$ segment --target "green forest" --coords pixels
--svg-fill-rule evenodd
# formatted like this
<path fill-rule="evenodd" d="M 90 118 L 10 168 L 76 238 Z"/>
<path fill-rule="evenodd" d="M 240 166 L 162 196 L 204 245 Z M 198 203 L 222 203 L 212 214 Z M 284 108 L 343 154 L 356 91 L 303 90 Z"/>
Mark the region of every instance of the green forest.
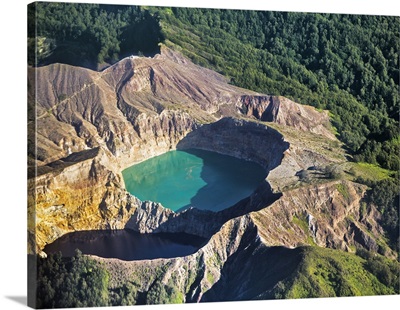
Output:
<path fill-rule="evenodd" d="M 179 292 L 174 282 L 170 281 L 165 285 L 161 280 L 163 275 L 167 272 L 167 268 L 161 267 L 156 271 L 145 268 L 145 273 L 153 272 L 154 282 L 147 292 L 140 291 L 140 278 L 135 279 L 135 273 L 132 274 L 132 279 L 123 283 L 116 287 L 112 284 L 112 280 L 108 271 L 103 264 L 83 254 L 78 248 L 73 257 L 62 256 L 61 252 L 50 254 L 45 258 L 38 258 L 37 263 L 37 308 L 64 308 L 87 307 L 116 306 L 126 306 L 152 304 L 183 303 L 183 294 Z"/>
<path fill-rule="evenodd" d="M 149 11 L 136 6 L 123 6 L 91 4 L 57 3 L 35 3 L 28 7 L 28 65 L 44 65 L 57 62 L 97 69 L 102 65 L 112 63 L 132 54 L 139 54 L 149 56 L 153 55 L 159 51 L 158 43 L 163 41 L 159 24 Z M 37 45 L 36 54 L 34 46 L 35 42 Z"/>
<path fill-rule="evenodd" d="M 38 280 L 37 287 L 37 308 L 61 308 L 105 306 L 109 305 L 108 286 L 109 276 L 106 270 L 95 261 L 83 255 L 78 249 L 75 256 L 71 258 L 66 257 L 62 257 L 61 253 L 50 255 L 46 258 L 38 258 L 37 278 Z"/>

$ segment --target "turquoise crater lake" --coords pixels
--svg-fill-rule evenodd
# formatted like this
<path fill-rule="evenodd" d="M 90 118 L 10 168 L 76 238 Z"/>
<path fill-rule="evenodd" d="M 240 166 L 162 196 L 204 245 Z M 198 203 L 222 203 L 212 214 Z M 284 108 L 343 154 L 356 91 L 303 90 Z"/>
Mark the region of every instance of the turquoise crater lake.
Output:
<path fill-rule="evenodd" d="M 181 211 L 191 207 L 208 210 L 219 211 L 228 208 L 244 198 L 250 196 L 261 182 L 265 179 L 267 173 L 259 164 L 216 153 L 197 149 L 183 151 L 171 151 L 127 168 L 122 173 L 127 190 L 133 195 L 142 200 L 148 200 L 161 203 L 165 207 L 177 211 Z"/>

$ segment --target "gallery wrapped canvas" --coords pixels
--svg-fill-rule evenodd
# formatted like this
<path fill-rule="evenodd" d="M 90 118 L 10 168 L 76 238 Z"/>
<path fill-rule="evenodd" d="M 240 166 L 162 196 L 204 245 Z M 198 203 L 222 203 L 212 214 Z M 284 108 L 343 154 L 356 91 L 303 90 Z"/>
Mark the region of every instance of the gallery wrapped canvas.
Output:
<path fill-rule="evenodd" d="M 127 5 L 49 2 L 34 2 L 28 7 L 28 305 L 35 308 L 63 308 L 355 296 L 399 295 L 399 94 L 399 17 L 387 16 Z"/>

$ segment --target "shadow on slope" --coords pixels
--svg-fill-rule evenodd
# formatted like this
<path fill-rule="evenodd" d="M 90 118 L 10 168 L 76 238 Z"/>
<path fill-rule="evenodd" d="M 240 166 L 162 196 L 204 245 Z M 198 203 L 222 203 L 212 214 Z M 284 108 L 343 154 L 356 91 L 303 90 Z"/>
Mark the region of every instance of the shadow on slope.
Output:
<path fill-rule="evenodd" d="M 277 297 L 275 294 L 277 284 L 292 276 L 295 272 L 302 260 L 302 248 L 290 249 L 283 247 L 267 247 L 262 243 L 257 235 L 257 229 L 252 229 L 247 231 L 243 236 L 238 250 L 228 258 L 221 271 L 221 278 L 201 297 L 201 302 L 230 301 L 261 299 L 272 299 Z"/>
<path fill-rule="evenodd" d="M 283 135 L 276 130 L 272 128 L 259 123 L 227 117 L 213 123 L 203 125 L 191 132 L 177 144 L 177 150 L 199 149 L 211 151 L 243 159 L 257 163 L 266 169 L 267 173 L 280 165 L 283 157 L 283 153 L 289 148 L 289 143 L 285 141 Z"/>

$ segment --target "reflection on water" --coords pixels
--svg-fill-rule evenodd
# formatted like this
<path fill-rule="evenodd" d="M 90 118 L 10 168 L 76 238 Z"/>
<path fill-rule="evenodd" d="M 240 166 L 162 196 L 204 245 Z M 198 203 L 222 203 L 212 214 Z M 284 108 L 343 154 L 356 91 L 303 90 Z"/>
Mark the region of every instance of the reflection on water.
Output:
<path fill-rule="evenodd" d="M 128 168 L 122 172 L 127 190 L 142 200 L 149 200 L 162 203 L 166 207 L 176 211 L 181 211 L 190 207 L 215 211 L 219 211 L 229 207 L 252 194 L 257 187 L 266 177 L 266 172 L 262 167 L 255 163 L 212 152 L 200 150 L 189 150 L 187 151 L 171 151 Z"/>
<path fill-rule="evenodd" d="M 139 260 L 161 258 L 168 258 L 185 256 L 195 253 L 204 243 L 205 239 L 195 236 L 181 233 L 179 234 L 142 234 L 128 230 L 118 230 L 116 231 L 87 231 L 75 232 L 67 234 L 58 239 L 44 248 L 44 252 L 49 254 L 61 251 L 63 256 L 72 257 L 75 253 L 75 249 L 79 249 L 85 254 L 95 255 L 106 258 L 117 258 L 123 260 Z"/>

